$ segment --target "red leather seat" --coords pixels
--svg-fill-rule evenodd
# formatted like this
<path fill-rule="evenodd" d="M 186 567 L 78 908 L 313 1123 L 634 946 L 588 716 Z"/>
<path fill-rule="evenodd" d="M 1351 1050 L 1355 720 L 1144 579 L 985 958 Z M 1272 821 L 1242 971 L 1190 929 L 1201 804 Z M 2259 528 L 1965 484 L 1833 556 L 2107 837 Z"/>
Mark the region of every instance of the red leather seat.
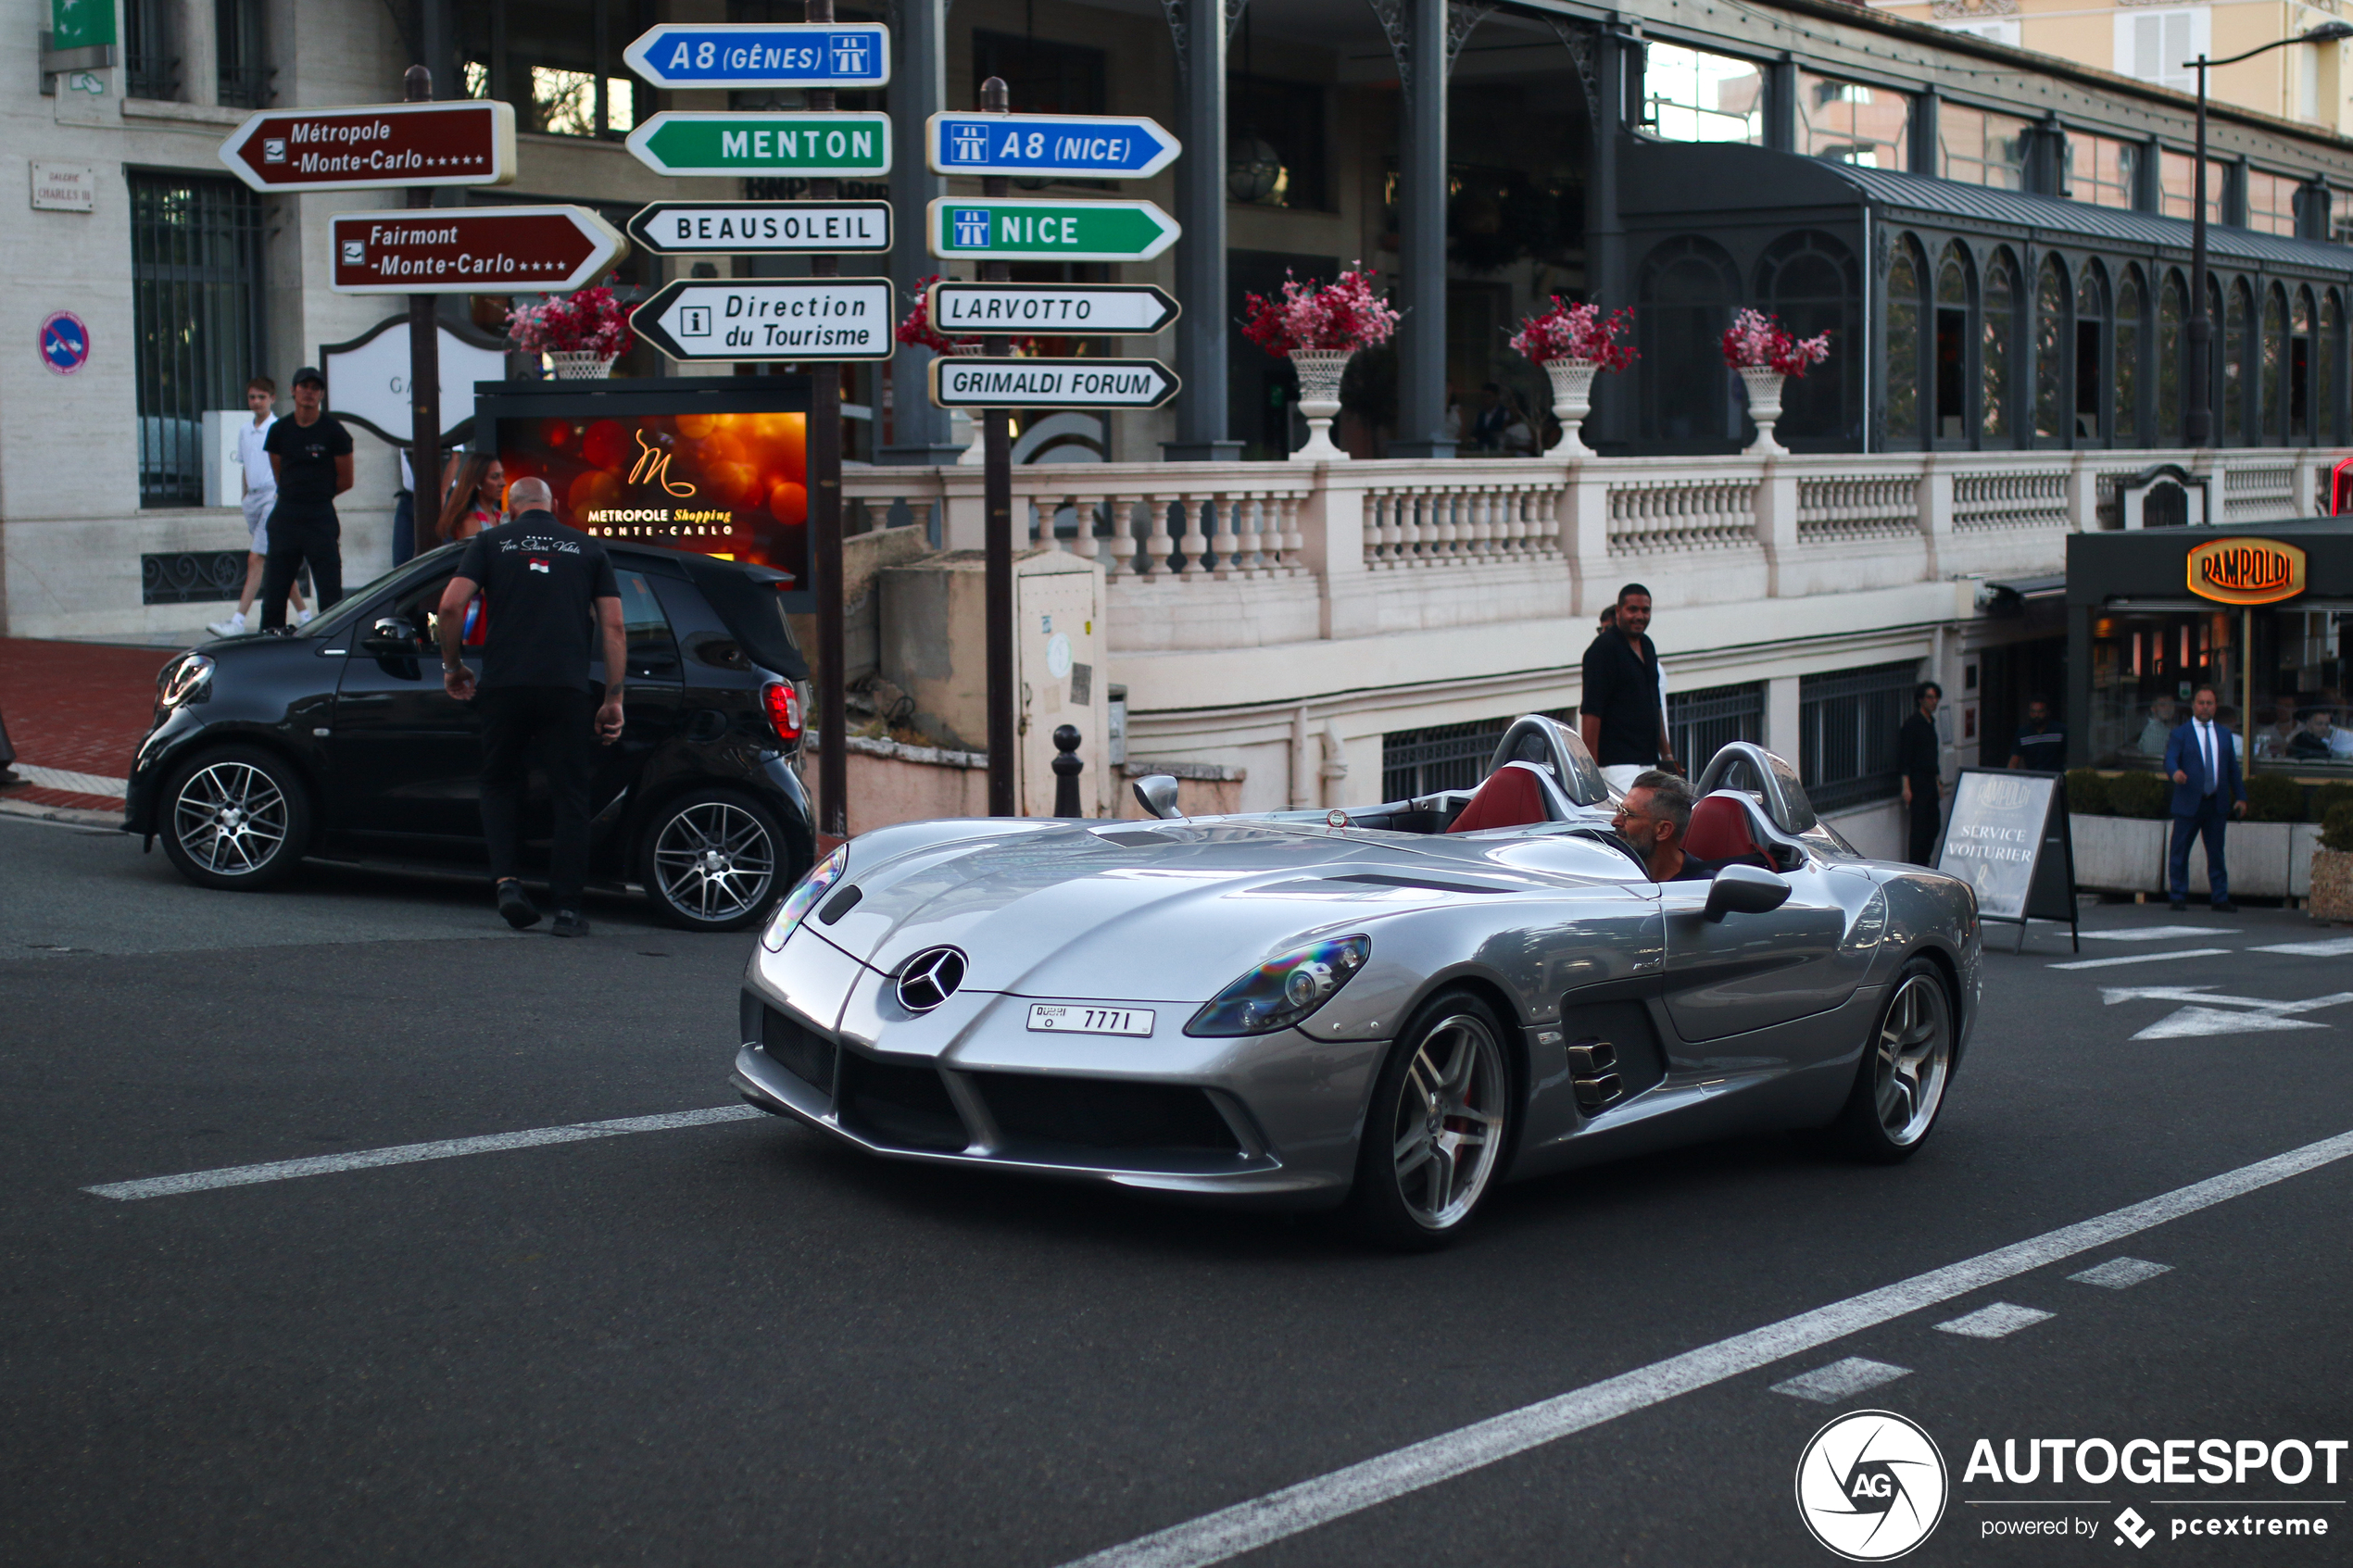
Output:
<path fill-rule="evenodd" d="M 1537 764 L 1512 760 L 1497 770 L 1484 781 L 1447 831 L 1456 833 L 1535 824 L 1550 820 Z"/>
<path fill-rule="evenodd" d="M 1711 794 L 1694 804 L 1683 845 L 1685 854 L 1710 861 L 1741 861 L 1774 870 L 1772 856 L 1756 841 L 1744 804 L 1729 794 Z"/>

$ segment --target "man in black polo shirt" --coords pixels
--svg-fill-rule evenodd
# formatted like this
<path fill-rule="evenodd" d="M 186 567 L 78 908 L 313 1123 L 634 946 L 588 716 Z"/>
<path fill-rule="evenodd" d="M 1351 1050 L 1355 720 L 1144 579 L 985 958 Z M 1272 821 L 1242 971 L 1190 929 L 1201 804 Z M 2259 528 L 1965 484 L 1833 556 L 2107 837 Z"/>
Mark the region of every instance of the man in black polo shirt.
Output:
<path fill-rule="evenodd" d="M 1942 741 L 1933 718 L 1941 700 L 1941 686 L 1930 680 L 1914 687 L 1915 711 L 1899 726 L 1897 750 L 1902 800 L 1906 819 L 1908 858 L 1914 864 L 1935 865 L 1942 818 L 1940 801 L 1944 788 L 1942 779 Z"/>
<path fill-rule="evenodd" d="M 589 733 L 610 746 L 622 733 L 624 641 L 618 583 L 602 544 L 558 522 L 546 482 L 524 478 L 507 492 L 513 521 L 477 533 L 470 542 L 439 604 L 438 627 L 447 690 L 455 699 L 478 701 L 483 720 L 482 812 L 500 914 L 519 930 L 540 917 L 518 879 L 520 804 L 531 754 L 535 750 L 549 784 L 553 811 L 550 889 L 557 909 L 554 935 L 573 937 L 588 931 L 581 908 L 588 852 Z M 480 684 L 459 657 L 466 609 L 479 591 L 488 621 Z M 600 631 L 607 682 L 600 706 L 591 698 L 588 667 L 595 644 L 591 630 Z"/>
<path fill-rule="evenodd" d="M 1656 767 L 1678 771 L 1663 713 L 1656 650 L 1645 633 L 1653 613 L 1650 592 L 1641 583 L 1629 583 L 1619 590 L 1610 627 L 1599 633 L 1584 655 L 1580 721 L 1582 739 L 1613 784 L 1624 791 L 1641 772 Z"/>
<path fill-rule="evenodd" d="M 286 624 L 286 601 L 301 567 L 308 563 L 321 612 L 341 599 L 339 523 L 333 501 L 354 483 L 354 444 L 347 431 L 323 408 L 326 390 L 322 374 L 313 367 L 297 370 L 291 387 L 296 412 L 274 422 L 264 442 L 277 486 L 277 498 L 266 525 L 269 543 L 262 585 L 262 630 L 281 629 Z"/>
<path fill-rule="evenodd" d="M 2027 708 L 2027 723 L 2017 732 L 2008 768 L 2057 772 L 2064 771 L 2067 736 L 2063 727 L 2052 720 L 2048 701 L 2038 696 L 2030 699 Z"/>

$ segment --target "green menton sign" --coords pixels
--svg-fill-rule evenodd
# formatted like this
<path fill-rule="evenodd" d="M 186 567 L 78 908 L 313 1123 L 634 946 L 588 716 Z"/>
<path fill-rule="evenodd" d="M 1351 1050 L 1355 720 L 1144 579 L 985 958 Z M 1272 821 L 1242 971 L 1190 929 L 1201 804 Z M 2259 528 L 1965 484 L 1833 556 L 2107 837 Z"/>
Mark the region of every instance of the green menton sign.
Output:
<path fill-rule="evenodd" d="M 672 175 L 799 175 L 814 177 L 872 178 L 888 173 L 893 151 L 889 118 L 879 112 L 747 113 L 665 111 L 650 118 L 629 134 L 626 144 L 633 155 L 658 172 Z"/>

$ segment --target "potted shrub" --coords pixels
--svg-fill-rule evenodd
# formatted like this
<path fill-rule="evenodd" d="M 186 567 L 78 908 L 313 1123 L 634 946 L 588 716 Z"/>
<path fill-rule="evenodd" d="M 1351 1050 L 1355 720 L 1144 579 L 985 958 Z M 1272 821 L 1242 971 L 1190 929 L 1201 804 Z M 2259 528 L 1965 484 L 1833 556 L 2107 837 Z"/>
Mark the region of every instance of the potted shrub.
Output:
<path fill-rule="evenodd" d="M 2069 772 L 2066 781 L 2077 884 L 2084 888 L 2141 894 L 2164 890 L 2170 786 L 2151 772 L 2108 775 L 2084 768 Z"/>
<path fill-rule="evenodd" d="M 520 350 L 546 358 L 556 379 L 599 379 L 610 376 L 614 360 L 628 350 L 633 340 L 625 307 L 609 287 L 598 286 L 510 310 L 506 332 Z"/>
<path fill-rule="evenodd" d="M 1745 449 L 1746 455 L 1784 455 L 1787 449 L 1775 440 L 1772 430 L 1781 411 L 1781 383 L 1786 377 L 1802 377 L 1808 367 L 1828 359 L 1830 333 L 1826 332 L 1809 339 L 1798 340 L 1773 317 L 1750 309 L 1742 309 L 1723 336 L 1721 347 L 1727 365 L 1738 372 L 1747 388 L 1750 415 L 1757 429 L 1757 438 Z"/>
<path fill-rule="evenodd" d="M 2353 798 L 2331 805 L 2322 820 L 2318 844 L 2312 859 L 2309 911 L 2315 920 L 2353 922 Z"/>
<path fill-rule="evenodd" d="M 1595 304 L 1567 305 L 1553 295 L 1549 311 L 1524 320 L 1509 345 L 1545 370 L 1554 389 L 1553 410 L 1560 426 L 1560 438 L 1545 454 L 1558 458 L 1594 455 L 1581 438 L 1581 423 L 1589 413 L 1592 384 L 1598 372 L 1621 370 L 1637 358 L 1637 352 L 1617 340 L 1630 320 L 1631 311 L 1623 308 L 1604 319 Z"/>
<path fill-rule="evenodd" d="M 1327 285 L 1288 277 L 1277 298 L 1246 295 L 1243 336 L 1265 351 L 1291 359 L 1300 383 L 1300 407 L 1309 424 L 1309 440 L 1290 459 L 1302 462 L 1347 460 L 1349 454 L 1329 441 L 1329 425 L 1340 409 L 1340 388 L 1350 358 L 1358 351 L 1388 342 L 1400 320 L 1399 312 L 1372 292 L 1370 280 L 1376 275 L 1358 263 Z"/>

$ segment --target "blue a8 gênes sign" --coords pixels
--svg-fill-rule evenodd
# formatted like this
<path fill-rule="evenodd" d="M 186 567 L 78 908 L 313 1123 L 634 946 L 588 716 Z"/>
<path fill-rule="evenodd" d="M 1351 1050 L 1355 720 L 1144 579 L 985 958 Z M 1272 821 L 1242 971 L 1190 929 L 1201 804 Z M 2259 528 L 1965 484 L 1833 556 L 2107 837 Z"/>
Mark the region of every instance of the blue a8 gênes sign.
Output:
<path fill-rule="evenodd" d="M 1158 172 L 1180 156 L 1180 143 L 1151 119 L 1139 117 L 1002 115 L 955 112 L 936 114 L 928 119 L 925 140 L 928 167 L 936 173 L 1074 178 L 1142 178 Z"/>
<path fill-rule="evenodd" d="M 887 26 L 876 23 L 772 24 L 675 23 L 658 26 L 641 35 L 625 48 L 623 58 L 640 78 L 665 88 L 764 88 L 882 87 L 889 82 L 889 39 Z"/>

